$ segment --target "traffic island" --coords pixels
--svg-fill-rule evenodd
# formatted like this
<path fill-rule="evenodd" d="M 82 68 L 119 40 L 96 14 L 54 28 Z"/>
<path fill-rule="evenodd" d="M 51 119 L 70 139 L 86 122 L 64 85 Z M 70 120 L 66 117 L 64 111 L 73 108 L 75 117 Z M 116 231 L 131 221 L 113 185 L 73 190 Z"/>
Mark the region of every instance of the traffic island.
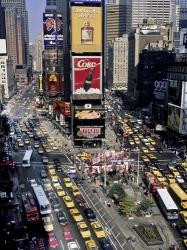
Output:
<path fill-rule="evenodd" d="M 134 229 L 147 246 L 151 246 L 160 245 L 164 244 L 163 240 L 156 226 L 157 225 L 147 224 L 139 224 L 134 226 Z"/>

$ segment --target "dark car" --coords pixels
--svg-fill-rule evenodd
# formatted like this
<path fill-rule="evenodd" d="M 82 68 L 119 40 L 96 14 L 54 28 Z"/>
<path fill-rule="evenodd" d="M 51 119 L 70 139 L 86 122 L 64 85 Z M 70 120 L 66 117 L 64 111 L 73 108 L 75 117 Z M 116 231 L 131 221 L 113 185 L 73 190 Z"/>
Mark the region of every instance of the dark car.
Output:
<path fill-rule="evenodd" d="M 33 136 L 34 140 L 39 140 L 39 136 L 37 135 L 35 135 Z"/>
<path fill-rule="evenodd" d="M 179 184 L 184 191 L 185 192 L 187 192 L 187 183 L 181 183 Z"/>
<path fill-rule="evenodd" d="M 79 194 L 75 196 L 75 200 L 77 201 L 78 205 L 83 207 L 84 206 L 86 205 L 86 202 L 81 194 Z"/>
<path fill-rule="evenodd" d="M 85 208 L 84 211 L 85 215 L 87 218 L 87 219 L 91 221 L 95 221 L 96 220 L 96 216 L 94 212 L 91 208 Z"/>
<path fill-rule="evenodd" d="M 41 170 L 40 174 L 41 178 L 47 178 L 47 173 L 44 169 L 42 170 Z"/>
<path fill-rule="evenodd" d="M 80 179 L 76 177 L 73 179 L 77 186 L 82 186 L 83 184 L 82 180 L 80 180 Z"/>
<path fill-rule="evenodd" d="M 55 198 L 51 200 L 51 204 L 54 211 L 55 212 L 59 212 L 61 210 L 61 206 L 57 198 Z"/>
<path fill-rule="evenodd" d="M 67 219 L 64 213 L 65 212 L 60 211 L 57 213 L 57 217 L 60 225 L 64 225 L 63 226 L 67 224 Z"/>
<path fill-rule="evenodd" d="M 56 164 L 61 164 L 61 161 L 59 159 L 55 158 L 54 161 L 55 164 L 58 165 Z"/>
<path fill-rule="evenodd" d="M 187 238 L 187 226 L 182 224 L 178 224 L 177 223 L 176 228 L 178 232 L 181 236 L 181 237 L 186 238 Z"/>
<path fill-rule="evenodd" d="M 102 239 L 100 242 L 101 246 L 103 250 L 113 250 L 113 248 L 109 240 L 107 239 Z"/>

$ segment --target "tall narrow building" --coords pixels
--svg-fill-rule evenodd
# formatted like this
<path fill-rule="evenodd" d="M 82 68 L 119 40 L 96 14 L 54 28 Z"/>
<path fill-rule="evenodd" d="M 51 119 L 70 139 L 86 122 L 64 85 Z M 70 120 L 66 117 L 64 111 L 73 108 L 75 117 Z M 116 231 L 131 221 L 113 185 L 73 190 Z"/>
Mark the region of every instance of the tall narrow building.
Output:
<path fill-rule="evenodd" d="M 35 56 L 35 70 L 38 72 L 42 73 L 43 69 L 42 62 L 42 54 L 44 47 L 43 41 L 43 37 L 42 35 L 38 35 L 35 40 L 35 54 L 34 52 Z"/>
<path fill-rule="evenodd" d="M 123 36 L 123 34 L 126 34 L 130 32 L 131 28 L 131 0 L 110 0 L 106 3 L 105 8 L 105 25 L 106 29 L 105 38 L 105 70 L 106 78 L 107 80 L 108 70 L 108 49 L 109 43 L 115 39 Z"/>
<path fill-rule="evenodd" d="M 177 5 L 181 6 L 180 7 L 180 11 L 179 24 L 180 28 L 187 28 L 187 0 L 175 0 Z"/>
<path fill-rule="evenodd" d="M 0 1 L 0 39 L 6 39 L 6 35 L 5 20 L 5 8 L 1 6 L 1 0 Z"/>
<path fill-rule="evenodd" d="M 24 50 L 24 63 L 26 63 L 27 65 L 29 58 L 29 36 L 28 19 L 28 13 L 26 9 L 26 7 L 25 0 L 1 0 L 2 5 L 7 11 L 11 11 L 17 13 L 17 15 L 22 17 L 23 23 L 21 30 L 22 29 Z M 7 29 L 6 30 L 7 32 Z"/>

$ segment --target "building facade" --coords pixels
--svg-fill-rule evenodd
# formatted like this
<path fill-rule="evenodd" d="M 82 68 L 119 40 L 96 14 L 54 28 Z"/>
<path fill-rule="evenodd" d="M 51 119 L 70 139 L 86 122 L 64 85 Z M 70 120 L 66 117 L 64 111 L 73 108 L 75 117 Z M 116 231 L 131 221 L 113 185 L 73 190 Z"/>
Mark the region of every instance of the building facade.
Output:
<path fill-rule="evenodd" d="M 134 31 L 132 31 L 129 35 L 129 62 L 128 67 L 129 65 L 128 80 L 128 92 L 130 96 L 136 100 L 137 98 L 137 76 L 138 72 L 139 56 L 143 49 L 149 49 L 147 50 L 154 48 L 168 50 L 172 50 L 173 46 L 173 31 L 171 25 L 160 26 L 155 24 L 153 19 L 148 19 L 146 24 L 142 25 Z"/>
<path fill-rule="evenodd" d="M 180 19 L 179 23 L 180 29 L 183 28 L 187 28 L 187 0 L 176 0 L 176 4 L 180 6 L 180 16 L 179 20 Z"/>
<path fill-rule="evenodd" d="M 25 86 L 29 84 L 28 69 L 26 66 L 27 65 L 18 65 L 17 63 L 15 71 L 15 78 L 18 86 Z"/>
<path fill-rule="evenodd" d="M 23 37 L 24 59 L 24 63 L 28 64 L 27 63 L 29 59 L 29 36 L 28 19 L 28 13 L 26 9 L 26 7 L 25 0 L 1 0 L 2 6 L 5 7 L 6 11 L 14 13 L 22 17 L 23 23 L 21 28 Z M 6 31 L 8 31 L 8 27 L 7 26 Z M 7 37 L 7 42 L 9 42 L 8 39 Z M 11 40 L 10 43 L 13 43 Z M 11 27 L 10 25 L 9 28 Z"/>
<path fill-rule="evenodd" d="M 110 86 L 115 89 L 122 89 L 127 90 L 128 82 L 128 35 L 126 34 L 127 35 L 123 35 L 123 37 L 117 38 L 114 39 L 109 46 L 109 56 L 111 64 L 109 62 L 109 69 L 110 75 L 108 81 L 112 80 L 113 81 L 109 82 L 109 86 Z"/>
<path fill-rule="evenodd" d="M 105 66 L 106 83 L 109 79 L 108 78 L 108 66 L 110 58 L 108 56 L 108 49 L 109 43 L 113 41 L 116 38 L 122 37 L 123 34 L 128 34 L 131 29 L 131 17 L 132 19 L 131 12 L 131 1 L 129 0 L 116 0 L 112 1 L 108 1 L 105 6 L 105 45 L 104 49 L 105 57 Z"/>
<path fill-rule="evenodd" d="M 6 39 L 6 33 L 5 18 L 5 8 L 1 6 L 1 0 L 0 3 L 0 25 L 1 23 L 0 28 L 0 39 Z"/>
<path fill-rule="evenodd" d="M 144 21 L 144 19 L 148 19 L 150 17 L 155 19 L 157 24 L 163 24 L 170 23 L 172 18 L 173 4 L 173 0 L 132 0 L 132 27 L 136 28 L 138 25 L 143 23 Z"/>
<path fill-rule="evenodd" d="M 44 46 L 43 39 L 43 35 L 38 35 L 35 40 L 35 49 L 34 47 L 35 51 L 34 53 L 35 69 L 36 71 L 42 73 L 43 69 L 42 52 L 43 54 Z"/>

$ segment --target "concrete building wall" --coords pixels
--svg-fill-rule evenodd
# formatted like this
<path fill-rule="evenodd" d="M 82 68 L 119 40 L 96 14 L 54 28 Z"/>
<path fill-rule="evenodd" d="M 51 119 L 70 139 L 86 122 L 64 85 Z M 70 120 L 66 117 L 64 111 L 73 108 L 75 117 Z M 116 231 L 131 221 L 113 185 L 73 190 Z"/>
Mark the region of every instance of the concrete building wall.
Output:
<path fill-rule="evenodd" d="M 44 49 L 43 37 L 42 35 L 38 35 L 36 38 L 35 43 L 35 70 L 41 72 L 43 71 L 43 68 L 42 63 L 43 65 L 42 57 L 42 53 Z"/>

